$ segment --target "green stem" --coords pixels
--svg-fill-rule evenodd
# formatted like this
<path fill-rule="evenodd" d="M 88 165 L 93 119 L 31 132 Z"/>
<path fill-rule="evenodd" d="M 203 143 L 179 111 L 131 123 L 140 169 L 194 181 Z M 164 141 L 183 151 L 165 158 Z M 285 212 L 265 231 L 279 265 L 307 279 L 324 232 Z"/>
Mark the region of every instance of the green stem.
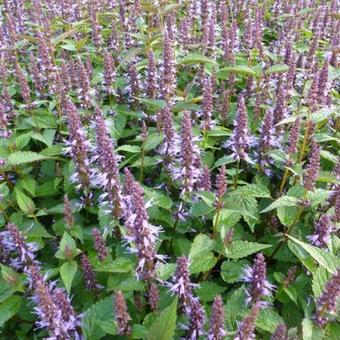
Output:
<path fill-rule="evenodd" d="M 282 193 L 283 189 L 288 177 L 289 173 L 289 169 L 287 167 L 284 174 L 284 175 L 282 179 L 279 191 L 279 193 Z"/>
<path fill-rule="evenodd" d="M 217 208 L 216 216 L 215 220 L 213 224 L 213 238 L 216 239 L 217 235 L 217 231 L 220 215 L 220 211 L 222 210 L 218 209 Z"/>

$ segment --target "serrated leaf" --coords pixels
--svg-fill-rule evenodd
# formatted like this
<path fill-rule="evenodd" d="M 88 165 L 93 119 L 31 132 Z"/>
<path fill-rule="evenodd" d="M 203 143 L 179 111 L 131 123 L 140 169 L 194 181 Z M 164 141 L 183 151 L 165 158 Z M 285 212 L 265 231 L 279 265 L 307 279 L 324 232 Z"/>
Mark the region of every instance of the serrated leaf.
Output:
<path fill-rule="evenodd" d="M 251 76 L 256 78 L 258 75 L 253 69 L 246 65 L 235 65 L 233 66 L 229 66 L 224 68 L 220 70 L 219 75 L 218 73 L 219 78 L 225 79 L 230 73 L 234 73 L 243 75 L 247 76 Z"/>
<path fill-rule="evenodd" d="M 312 289 L 313 289 L 314 297 L 317 298 L 321 295 L 324 289 L 325 285 L 330 278 L 331 275 L 328 272 L 325 268 L 321 267 L 320 267 L 316 269 L 313 274 Z"/>
<path fill-rule="evenodd" d="M 13 295 L 0 304 L 0 327 L 2 327 L 6 321 L 7 321 L 13 317 L 19 309 L 22 300 L 21 296 Z"/>
<path fill-rule="evenodd" d="M 285 64 L 278 64 L 270 67 L 265 71 L 265 75 L 268 75 L 280 73 L 284 73 L 288 71 L 289 69 L 289 67 Z"/>
<path fill-rule="evenodd" d="M 198 234 L 195 238 L 190 250 L 189 255 L 189 259 L 193 260 L 192 259 L 205 253 L 212 251 L 214 247 L 215 242 L 209 236 L 202 234 Z"/>
<path fill-rule="evenodd" d="M 141 151 L 141 150 L 140 146 L 134 145 L 123 145 L 121 146 L 117 147 L 115 151 L 120 152 L 118 151 L 123 151 L 133 153 L 140 153 Z"/>
<path fill-rule="evenodd" d="M 51 158 L 31 151 L 16 151 L 18 152 L 11 153 L 7 161 L 7 165 L 11 166 L 34 162 L 48 159 Z"/>
<path fill-rule="evenodd" d="M 122 273 L 128 273 L 133 271 L 135 264 L 133 260 L 129 258 L 124 257 L 120 257 L 113 261 L 107 262 L 96 261 L 94 264 L 95 270 L 99 272 L 103 272 Z"/>
<path fill-rule="evenodd" d="M 340 266 L 340 259 L 339 259 L 334 255 L 327 252 L 317 247 L 312 246 L 293 237 L 289 235 L 287 235 L 292 241 L 301 247 L 317 262 L 328 271 L 332 274 L 334 274 L 339 266 Z"/>
<path fill-rule="evenodd" d="M 224 281 L 229 283 L 233 283 L 239 281 L 240 278 L 245 266 L 250 263 L 246 260 L 239 260 L 241 261 L 234 262 L 228 261 L 224 261 L 221 266 L 221 276 Z"/>
<path fill-rule="evenodd" d="M 170 306 L 164 309 L 151 325 L 146 336 L 146 340 L 170 340 L 174 338 L 177 316 L 177 304 L 178 298 L 177 300 L 177 296 L 173 301 Z"/>
<path fill-rule="evenodd" d="M 33 212 L 35 208 L 34 202 L 25 194 L 17 188 L 14 189 L 14 190 L 16 197 L 17 203 L 20 209 L 27 214 Z"/>
<path fill-rule="evenodd" d="M 271 204 L 266 208 L 259 213 L 264 213 L 270 211 L 279 207 L 292 207 L 296 206 L 298 200 L 296 197 L 288 196 L 282 196 Z"/>
<path fill-rule="evenodd" d="M 216 297 L 216 295 L 223 293 L 227 288 L 221 286 L 214 282 L 210 281 L 204 281 L 206 282 L 202 282 L 199 286 L 195 291 L 195 292 L 199 297 L 202 302 L 206 302 L 211 301 Z"/>
<path fill-rule="evenodd" d="M 323 339 L 323 330 L 317 327 L 316 326 L 312 321 L 311 319 L 307 318 L 305 318 L 302 322 L 302 339 L 305 340 L 318 340 Z"/>
<path fill-rule="evenodd" d="M 160 134 L 150 134 L 147 138 L 145 143 L 144 145 L 144 149 L 147 151 L 151 150 L 155 148 L 161 143 L 164 137 Z"/>
<path fill-rule="evenodd" d="M 102 338 L 107 332 L 106 327 L 102 328 L 103 322 L 108 321 L 114 325 L 114 319 L 113 296 L 109 296 L 92 305 L 91 307 L 86 310 L 83 316 L 82 321 L 82 327 L 83 333 L 86 339 L 95 340 Z M 112 334 L 111 329 L 109 334 L 113 335 Z"/>
<path fill-rule="evenodd" d="M 284 323 L 284 321 L 280 315 L 272 309 L 268 308 L 263 308 L 265 309 L 261 309 L 259 314 L 256 320 L 256 326 L 261 329 L 266 331 L 269 332 L 273 333 L 278 325 Z"/>
<path fill-rule="evenodd" d="M 233 259 L 237 259 L 249 256 L 250 255 L 259 251 L 273 246 L 271 245 L 258 243 L 246 241 L 238 240 L 234 240 L 230 245 L 226 246 L 225 251 L 227 257 Z"/>
<path fill-rule="evenodd" d="M 199 64 L 203 64 L 208 63 L 215 64 L 217 63 L 213 60 L 203 55 L 196 53 L 190 53 L 185 56 L 179 61 L 179 64 L 192 64 L 190 65 Z"/>
<path fill-rule="evenodd" d="M 65 262 L 60 268 L 60 275 L 63 282 L 68 293 L 69 294 L 70 294 L 72 283 L 75 275 L 77 271 L 78 266 L 76 261 L 68 261 L 70 262 Z"/>

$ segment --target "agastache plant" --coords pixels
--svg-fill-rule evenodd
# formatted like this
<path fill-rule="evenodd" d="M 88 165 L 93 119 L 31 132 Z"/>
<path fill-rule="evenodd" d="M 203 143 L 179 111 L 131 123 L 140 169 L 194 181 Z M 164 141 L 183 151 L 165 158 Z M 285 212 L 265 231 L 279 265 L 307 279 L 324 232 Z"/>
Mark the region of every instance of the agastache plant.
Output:
<path fill-rule="evenodd" d="M 317 178 L 318 178 L 320 167 L 320 148 L 317 143 L 315 139 L 316 138 L 312 138 L 311 143 L 311 147 L 308 164 L 305 173 L 303 180 L 303 184 L 305 189 L 310 191 L 314 191 Z"/>
<path fill-rule="evenodd" d="M 227 332 L 225 326 L 225 319 L 224 306 L 222 298 L 219 294 L 218 296 L 215 297 L 214 302 L 212 306 L 211 318 L 210 322 L 210 326 L 208 334 L 208 340 L 221 340 L 225 338 L 227 334 Z"/>
<path fill-rule="evenodd" d="M 315 224 L 315 230 L 313 235 L 307 236 L 308 240 L 314 245 L 318 247 L 325 247 L 329 244 L 331 235 L 333 231 L 334 227 L 331 220 L 330 216 L 326 215 L 322 215 L 319 219 Z"/>

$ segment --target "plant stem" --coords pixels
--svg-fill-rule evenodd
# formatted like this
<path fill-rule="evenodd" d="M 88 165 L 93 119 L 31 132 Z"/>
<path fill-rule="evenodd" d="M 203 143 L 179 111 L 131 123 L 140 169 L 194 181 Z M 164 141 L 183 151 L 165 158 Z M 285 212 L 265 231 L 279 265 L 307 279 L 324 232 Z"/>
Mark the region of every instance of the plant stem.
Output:
<path fill-rule="evenodd" d="M 220 215 L 220 213 L 221 209 L 217 209 L 216 216 L 215 220 L 213 224 L 213 238 L 216 239 L 217 235 L 217 229 L 219 221 Z"/>
<path fill-rule="evenodd" d="M 286 167 L 284 175 L 282 179 L 279 191 L 279 193 L 282 193 L 283 189 L 288 177 L 289 173 L 289 169 L 287 168 Z"/>

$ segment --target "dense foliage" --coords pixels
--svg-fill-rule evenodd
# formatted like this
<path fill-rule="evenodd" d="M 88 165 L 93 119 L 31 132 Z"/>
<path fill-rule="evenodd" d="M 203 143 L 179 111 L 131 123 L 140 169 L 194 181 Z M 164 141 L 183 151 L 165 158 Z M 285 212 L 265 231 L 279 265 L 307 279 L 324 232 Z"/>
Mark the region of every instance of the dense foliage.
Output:
<path fill-rule="evenodd" d="M 0 289 L 0 330 L 2 339 L 200 339 L 339 339 L 340 251 L 339 225 L 340 221 L 339 102 L 339 4 L 337 0 L 225 0 L 137 0 L 2 0 L 0 4 L 0 179 L 0 252 L 1 266 Z"/>

